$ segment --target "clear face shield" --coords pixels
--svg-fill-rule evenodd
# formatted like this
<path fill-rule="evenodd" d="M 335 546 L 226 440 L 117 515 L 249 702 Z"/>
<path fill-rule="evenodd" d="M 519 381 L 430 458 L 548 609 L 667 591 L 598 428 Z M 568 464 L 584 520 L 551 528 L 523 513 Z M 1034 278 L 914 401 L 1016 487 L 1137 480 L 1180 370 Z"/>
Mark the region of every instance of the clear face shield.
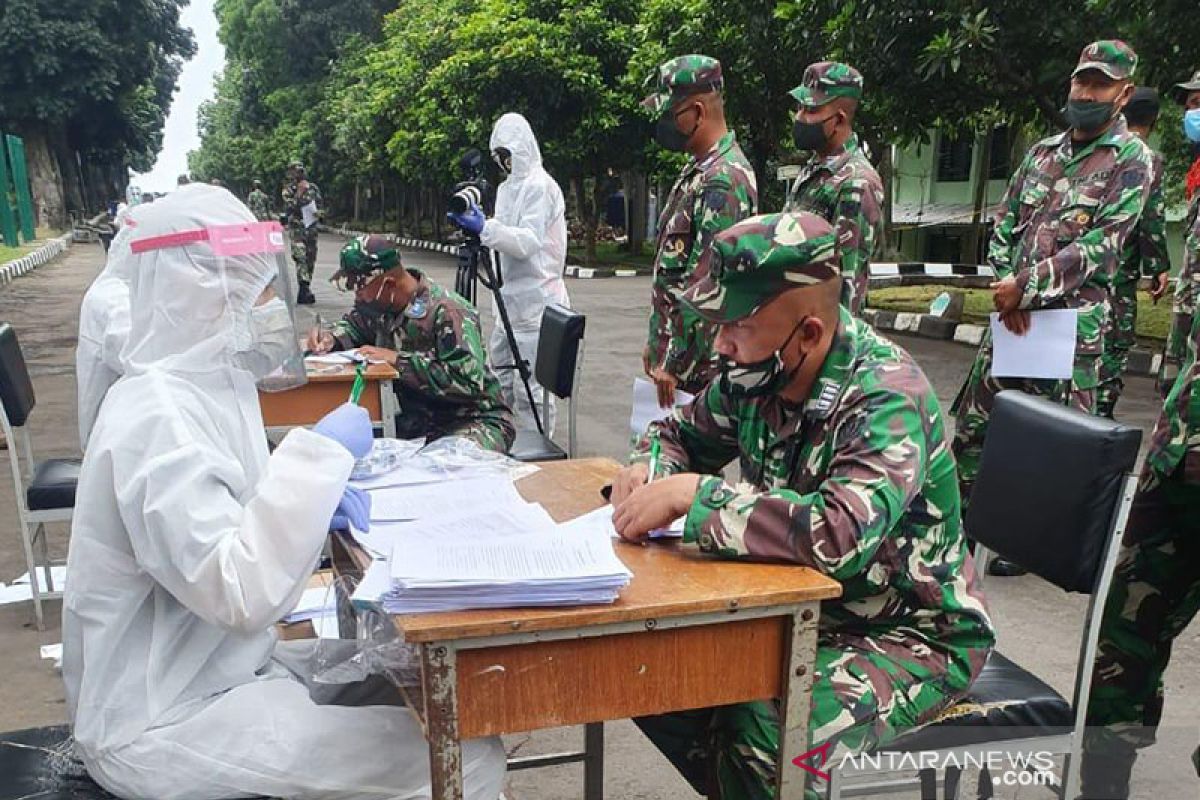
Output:
<path fill-rule="evenodd" d="M 277 221 L 266 221 L 211 226 L 133 242 L 133 252 L 204 243 L 208 245 L 213 260 L 211 274 L 222 285 L 234 365 L 253 374 L 259 390 L 270 392 L 284 391 L 304 385 L 307 380 L 293 305 L 296 295 L 285 255 L 283 230 Z"/>

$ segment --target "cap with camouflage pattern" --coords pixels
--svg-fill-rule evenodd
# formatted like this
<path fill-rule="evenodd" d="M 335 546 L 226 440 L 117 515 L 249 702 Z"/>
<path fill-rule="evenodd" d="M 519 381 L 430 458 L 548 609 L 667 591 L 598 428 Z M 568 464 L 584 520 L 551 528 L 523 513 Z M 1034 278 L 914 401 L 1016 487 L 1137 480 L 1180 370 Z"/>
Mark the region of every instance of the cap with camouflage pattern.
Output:
<path fill-rule="evenodd" d="M 829 222 L 810 212 L 762 214 L 743 220 L 717 235 L 702 258 L 703 277 L 685 292 L 682 299 L 700 315 L 711 322 L 722 324 L 744 319 L 785 291 L 824 282 L 840 277 L 840 266 L 836 254 L 836 236 Z"/>
<path fill-rule="evenodd" d="M 854 68 L 844 63 L 827 61 L 812 64 L 807 67 L 802 78 L 802 83 L 788 92 L 801 106 L 816 107 L 823 105 L 836 98 L 842 97 L 860 100 L 863 92 L 863 76 Z"/>
<path fill-rule="evenodd" d="M 1184 102 L 1188 94 L 1192 92 L 1200 91 L 1200 68 L 1192 76 L 1190 81 L 1179 83 L 1174 86 L 1173 95 L 1179 102 Z"/>
<path fill-rule="evenodd" d="M 350 239 L 339 253 L 339 269 L 331 279 L 336 282 L 344 280 L 349 287 L 353 288 L 375 273 L 388 271 L 401 265 L 400 255 L 394 243 L 386 237 L 378 235 L 364 235 Z"/>
<path fill-rule="evenodd" d="M 654 92 L 642 100 L 641 105 L 659 116 L 673 101 L 688 95 L 722 90 L 723 86 L 722 69 L 719 61 L 708 56 L 697 54 L 679 56 L 659 66 L 656 76 L 647 79 L 647 83 L 657 78 L 657 84 Z"/>
<path fill-rule="evenodd" d="M 1072 78 L 1085 70 L 1096 69 L 1114 80 L 1128 80 L 1133 77 L 1138 63 L 1138 57 L 1131 47 L 1121 40 L 1101 40 L 1092 43 L 1083 49 L 1076 67 L 1072 73 Z"/>

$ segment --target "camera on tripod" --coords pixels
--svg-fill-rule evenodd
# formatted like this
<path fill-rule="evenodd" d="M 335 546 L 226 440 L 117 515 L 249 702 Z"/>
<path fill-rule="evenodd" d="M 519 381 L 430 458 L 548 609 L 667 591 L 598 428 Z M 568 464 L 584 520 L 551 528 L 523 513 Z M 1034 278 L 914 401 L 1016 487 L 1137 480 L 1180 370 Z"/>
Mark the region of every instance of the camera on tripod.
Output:
<path fill-rule="evenodd" d="M 479 150 L 474 148 L 467 151 L 458 162 L 459 169 L 467 176 L 464 180 L 455 185 L 454 190 L 448 201 L 448 210 L 452 213 L 460 214 L 466 212 L 473 203 L 486 212 L 491 200 L 491 186 L 483 176 L 483 157 Z"/>

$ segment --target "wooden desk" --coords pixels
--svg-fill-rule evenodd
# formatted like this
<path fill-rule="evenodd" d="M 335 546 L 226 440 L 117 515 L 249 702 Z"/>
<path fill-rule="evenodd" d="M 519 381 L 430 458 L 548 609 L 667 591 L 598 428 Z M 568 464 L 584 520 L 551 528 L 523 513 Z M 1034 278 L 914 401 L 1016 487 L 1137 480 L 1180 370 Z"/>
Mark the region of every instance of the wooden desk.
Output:
<path fill-rule="evenodd" d="M 395 615 L 394 622 L 403 639 L 422 648 L 422 698 L 417 702 L 430 744 L 433 796 L 437 800 L 461 800 L 461 739 L 773 698 L 783 700 L 778 800 L 798 800 L 803 794 L 806 774 L 790 761 L 806 749 L 820 600 L 840 596 L 840 584 L 804 567 L 719 561 L 670 544 L 634 545 L 617 542 L 617 554 L 635 575 L 616 604 L 573 608 L 488 610 Z M 599 490 L 620 467 L 606 458 L 540 463 L 541 470 L 516 484 L 524 498 L 542 503 L 557 521 L 565 520 L 603 505 Z M 334 548 L 334 569 L 348 576 L 365 569 L 369 557 L 341 536 Z M 599 797 L 590 779 L 588 797 Z"/>
<path fill-rule="evenodd" d="M 265 428 L 278 428 L 311 425 L 348 399 L 355 376 L 355 366 L 349 364 L 321 369 L 308 368 L 308 384 L 282 392 L 258 392 Z M 370 364 L 366 371 L 367 384 L 359 402 L 368 412 L 372 421 L 381 424 L 385 437 L 394 438 L 396 434 L 395 422 L 396 402 L 391 383 L 399 375 L 393 366 L 386 364 Z"/>

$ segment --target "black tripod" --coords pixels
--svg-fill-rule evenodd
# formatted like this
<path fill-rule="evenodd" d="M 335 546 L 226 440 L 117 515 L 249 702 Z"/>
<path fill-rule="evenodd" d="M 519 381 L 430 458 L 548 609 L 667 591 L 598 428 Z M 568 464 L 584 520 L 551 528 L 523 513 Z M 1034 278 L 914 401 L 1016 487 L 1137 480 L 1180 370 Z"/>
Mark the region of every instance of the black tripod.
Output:
<path fill-rule="evenodd" d="M 477 235 L 468 234 L 465 242 L 458 249 L 455 291 L 471 303 L 476 306 L 476 281 L 483 284 L 493 294 L 514 363 L 505 365 L 492 365 L 496 370 L 515 370 L 519 373 L 539 434 L 546 435 L 530 383 L 531 373 L 529 364 L 521 355 L 500 289 L 503 284 L 499 271 L 499 254 L 495 255 L 497 264 L 493 267 L 491 251 L 482 245 Z"/>

